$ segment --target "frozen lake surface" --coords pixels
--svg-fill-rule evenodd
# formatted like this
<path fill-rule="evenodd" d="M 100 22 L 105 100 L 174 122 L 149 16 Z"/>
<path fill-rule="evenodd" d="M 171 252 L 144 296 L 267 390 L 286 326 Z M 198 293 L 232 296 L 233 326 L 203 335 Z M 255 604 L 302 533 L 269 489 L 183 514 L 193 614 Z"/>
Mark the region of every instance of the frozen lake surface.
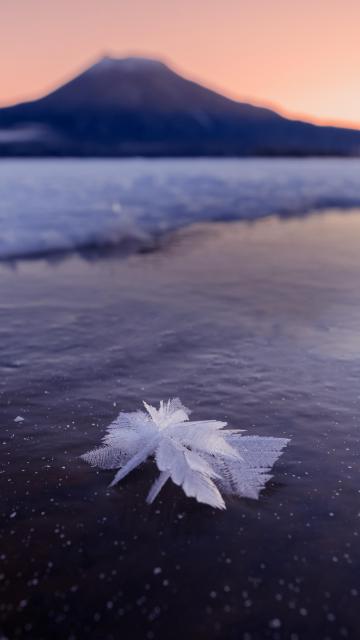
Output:
<path fill-rule="evenodd" d="M 0 265 L 0 427 L 1 431 L 0 630 L 6 639 L 116 640 L 120 638 L 173 640 L 334 640 L 359 638 L 360 568 L 360 240 L 360 209 L 334 208 L 304 217 L 271 216 L 263 197 L 261 214 L 270 216 L 250 224 L 240 221 L 182 224 L 144 253 L 110 250 L 48 255 L 31 260 L 3 261 Z M 149 461 L 113 490 L 107 487 L 114 473 L 90 468 L 78 456 L 97 445 L 119 410 L 136 411 L 142 398 L 152 403 L 177 395 L 193 410 L 192 419 L 225 419 L 231 427 L 246 429 L 248 435 L 287 437 L 292 441 L 274 468 L 274 476 L 258 501 L 227 498 L 227 511 L 219 512 L 190 500 L 169 483 L 151 507 L 144 498 L 157 470 Z M 268 208 L 273 207 L 271 193 L 281 193 L 274 176 L 286 183 L 294 167 L 314 166 L 325 177 L 326 161 L 266 162 L 224 161 L 225 166 L 251 174 L 251 166 L 273 175 L 274 190 L 268 181 Z M 99 163 L 45 163 L 33 163 L 43 183 L 61 210 L 59 187 L 44 178 L 60 165 L 75 189 Z M 326 182 L 332 190 L 337 172 L 350 186 L 348 204 L 354 196 L 357 162 L 328 161 L 334 176 Z M 151 179 L 140 196 L 165 218 L 166 205 L 155 201 Z M 117 162 L 99 164 L 109 171 L 109 184 L 114 186 Z M 26 162 L 8 162 L 5 166 L 26 173 Z M 193 194 L 207 190 L 193 175 Z M 303 177 L 292 179 L 307 199 Z M 99 222 L 94 195 L 90 219 Z M 76 212 L 85 211 L 91 197 L 81 206 L 81 191 Z M 163 160 L 150 169 L 160 178 Z M 27 212 L 36 209 L 31 195 Z M 72 171 L 78 165 L 82 178 Z"/>

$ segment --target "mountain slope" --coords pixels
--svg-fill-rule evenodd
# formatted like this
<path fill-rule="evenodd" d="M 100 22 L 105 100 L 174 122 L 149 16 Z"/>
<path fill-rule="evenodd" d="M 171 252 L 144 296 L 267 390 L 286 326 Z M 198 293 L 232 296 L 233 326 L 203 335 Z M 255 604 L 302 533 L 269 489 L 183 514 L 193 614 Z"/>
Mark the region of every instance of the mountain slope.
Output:
<path fill-rule="evenodd" d="M 311 154 L 356 155 L 360 154 L 360 132 L 332 127 L 320 127 L 306 123 L 289 120 L 270 110 L 234 101 L 182 77 L 161 62 L 142 58 L 115 59 L 106 57 L 67 83 L 41 99 L 0 110 L 0 155 L 93 155 L 97 156 L 158 155 L 307 155 Z"/>

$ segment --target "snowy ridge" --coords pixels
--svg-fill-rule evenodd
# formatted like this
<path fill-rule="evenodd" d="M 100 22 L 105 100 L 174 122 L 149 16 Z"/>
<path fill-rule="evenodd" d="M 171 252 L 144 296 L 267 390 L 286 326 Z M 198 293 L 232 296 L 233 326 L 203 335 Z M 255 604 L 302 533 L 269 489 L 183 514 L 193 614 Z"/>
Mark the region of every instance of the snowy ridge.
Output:
<path fill-rule="evenodd" d="M 96 160 L 6 161 L 1 163 L 0 182 L 0 259 L 82 249 L 88 247 L 116 246 L 131 251 L 153 246 L 164 234 L 194 223 L 210 221 L 252 220 L 271 215 L 291 216 L 332 207 L 348 208 L 360 205 L 360 160 L 320 160 Z"/>

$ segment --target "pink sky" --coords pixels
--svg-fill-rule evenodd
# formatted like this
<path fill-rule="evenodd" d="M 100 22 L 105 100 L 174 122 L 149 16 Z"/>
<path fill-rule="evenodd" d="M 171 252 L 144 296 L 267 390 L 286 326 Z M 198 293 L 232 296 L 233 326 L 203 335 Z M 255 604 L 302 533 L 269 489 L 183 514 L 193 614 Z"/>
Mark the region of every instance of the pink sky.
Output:
<path fill-rule="evenodd" d="M 105 53 L 121 57 L 131 53 L 166 59 L 180 72 L 237 99 L 274 105 L 284 113 L 324 122 L 360 126 L 360 48 L 359 44 L 360 0 L 57 0 L 1 0 L 0 33 L 0 54 L 1 66 L 0 105 L 38 97 L 61 83 Z"/>

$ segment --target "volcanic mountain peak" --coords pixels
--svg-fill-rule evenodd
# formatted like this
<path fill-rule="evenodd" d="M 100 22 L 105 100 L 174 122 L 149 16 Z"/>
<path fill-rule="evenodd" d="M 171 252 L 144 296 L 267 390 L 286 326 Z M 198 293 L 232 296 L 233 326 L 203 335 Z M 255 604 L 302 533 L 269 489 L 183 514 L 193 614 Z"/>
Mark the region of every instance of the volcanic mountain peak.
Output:
<path fill-rule="evenodd" d="M 233 108 L 236 103 L 187 79 L 182 77 L 161 61 L 135 56 L 123 58 L 116 58 L 109 56 L 104 56 L 77 76 L 40 100 L 50 107 L 72 108 L 97 108 L 148 109 L 163 112 L 183 110 L 187 112 L 195 108 L 225 110 L 229 108 Z"/>

